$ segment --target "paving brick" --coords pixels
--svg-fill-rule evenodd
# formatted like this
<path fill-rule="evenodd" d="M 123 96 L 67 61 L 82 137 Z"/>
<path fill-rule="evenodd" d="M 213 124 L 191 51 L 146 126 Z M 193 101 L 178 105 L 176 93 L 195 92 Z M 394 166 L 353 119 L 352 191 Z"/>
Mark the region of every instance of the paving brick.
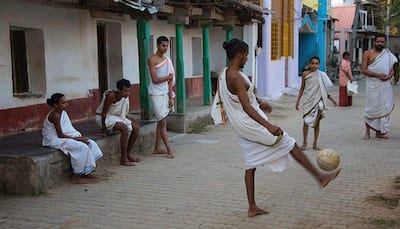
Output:
<path fill-rule="evenodd" d="M 259 206 L 269 210 L 270 214 L 253 218 L 247 218 L 247 202 L 241 151 L 231 126 L 208 126 L 204 132 L 197 134 L 178 134 L 170 133 L 171 143 L 177 157 L 173 160 L 160 156 L 153 156 L 150 151 L 142 151 L 139 155 L 144 160 L 133 167 L 127 167 L 107 165 L 99 166 L 96 171 L 97 175 L 102 176 L 96 184 L 76 185 L 65 182 L 50 190 L 48 194 L 34 197 L 0 196 L 0 228 L 144 228 L 148 229 L 171 228 L 280 228 L 355 228 L 368 222 L 369 214 L 380 214 L 380 211 L 369 211 L 370 206 L 365 200 L 369 196 L 381 193 L 390 180 L 399 175 L 400 121 L 400 112 L 396 108 L 392 116 L 392 128 L 389 140 L 372 139 L 368 141 L 362 141 L 363 127 L 363 96 L 359 94 L 353 98 L 354 106 L 345 108 L 333 108 L 327 111 L 327 118 L 321 122 L 320 146 L 335 148 L 341 155 L 342 174 L 326 188 L 321 190 L 314 179 L 300 166 L 296 163 L 288 170 L 282 173 L 273 173 L 265 167 L 258 168 L 256 174 L 256 199 Z M 302 137 L 302 125 L 301 114 L 294 109 L 295 98 L 285 96 L 275 103 L 280 103 L 277 111 L 280 115 L 271 117 L 271 122 L 281 126 L 301 143 Z M 304 152 L 314 164 L 318 152 L 309 149 Z M 395 85 L 395 94 L 399 97 L 400 87 Z M 312 130 L 307 141 L 312 142 Z M 338 96 L 334 90 L 331 95 Z"/>

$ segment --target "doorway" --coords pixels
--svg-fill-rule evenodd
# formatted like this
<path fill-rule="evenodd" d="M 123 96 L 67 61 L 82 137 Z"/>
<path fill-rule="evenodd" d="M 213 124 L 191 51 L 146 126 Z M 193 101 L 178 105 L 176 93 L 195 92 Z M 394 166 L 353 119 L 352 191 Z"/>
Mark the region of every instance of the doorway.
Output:
<path fill-rule="evenodd" d="M 114 22 L 97 22 L 98 58 L 98 73 L 99 89 L 102 96 L 104 91 L 115 88 L 115 85 L 117 81 L 123 78 L 122 59 L 122 52 L 121 29 L 121 24 Z"/>

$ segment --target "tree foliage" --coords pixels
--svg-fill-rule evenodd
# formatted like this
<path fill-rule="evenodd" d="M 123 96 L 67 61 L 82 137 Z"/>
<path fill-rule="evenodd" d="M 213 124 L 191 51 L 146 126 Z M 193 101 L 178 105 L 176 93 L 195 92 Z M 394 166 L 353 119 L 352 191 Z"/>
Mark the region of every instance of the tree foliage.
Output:
<path fill-rule="evenodd" d="M 392 0 L 392 2 L 390 5 L 390 30 L 393 35 L 399 35 L 400 33 L 400 0 Z"/>

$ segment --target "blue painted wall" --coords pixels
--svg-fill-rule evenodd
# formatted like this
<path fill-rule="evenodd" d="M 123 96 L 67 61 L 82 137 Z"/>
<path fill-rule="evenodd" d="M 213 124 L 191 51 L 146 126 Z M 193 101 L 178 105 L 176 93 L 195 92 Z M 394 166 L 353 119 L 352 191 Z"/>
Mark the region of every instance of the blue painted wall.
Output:
<path fill-rule="evenodd" d="M 308 15 L 303 18 L 302 25 L 308 24 L 315 33 L 304 33 L 300 34 L 299 39 L 299 74 L 304 70 L 304 66 L 308 63 L 309 58 L 313 56 L 318 56 L 321 61 L 320 68 L 321 72 L 326 70 L 326 33 L 327 11 L 327 0 L 319 0 L 318 3 L 319 4 L 318 9 L 318 23 L 313 25 L 313 23 Z"/>
<path fill-rule="evenodd" d="M 327 14 L 327 1 L 325 0 L 319 0 L 318 3 L 319 4 L 318 11 L 318 46 L 317 44 L 318 55 L 321 61 L 320 62 L 320 70 L 325 72 L 326 68 L 326 39 L 327 35 L 326 34 Z"/>
<path fill-rule="evenodd" d="M 305 70 L 304 68 L 308 63 L 308 59 L 309 61 L 310 57 L 318 55 L 316 45 L 317 38 L 317 34 L 313 33 L 309 33 L 305 34 L 300 34 L 299 41 L 299 74 L 300 74 Z"/>

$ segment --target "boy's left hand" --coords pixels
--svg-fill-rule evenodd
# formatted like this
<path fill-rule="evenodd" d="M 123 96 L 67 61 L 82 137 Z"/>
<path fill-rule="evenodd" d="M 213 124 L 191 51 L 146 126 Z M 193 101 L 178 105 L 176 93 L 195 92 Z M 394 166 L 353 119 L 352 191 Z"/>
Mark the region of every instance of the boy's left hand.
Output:
<path fill-rule="evenodd" d="M 270 113 L 272 112 L 272 108 L 269 104 L 265 102 L 261 102 L 259 106 L 260 108 L 260 109 L 269 114 Z"/>

